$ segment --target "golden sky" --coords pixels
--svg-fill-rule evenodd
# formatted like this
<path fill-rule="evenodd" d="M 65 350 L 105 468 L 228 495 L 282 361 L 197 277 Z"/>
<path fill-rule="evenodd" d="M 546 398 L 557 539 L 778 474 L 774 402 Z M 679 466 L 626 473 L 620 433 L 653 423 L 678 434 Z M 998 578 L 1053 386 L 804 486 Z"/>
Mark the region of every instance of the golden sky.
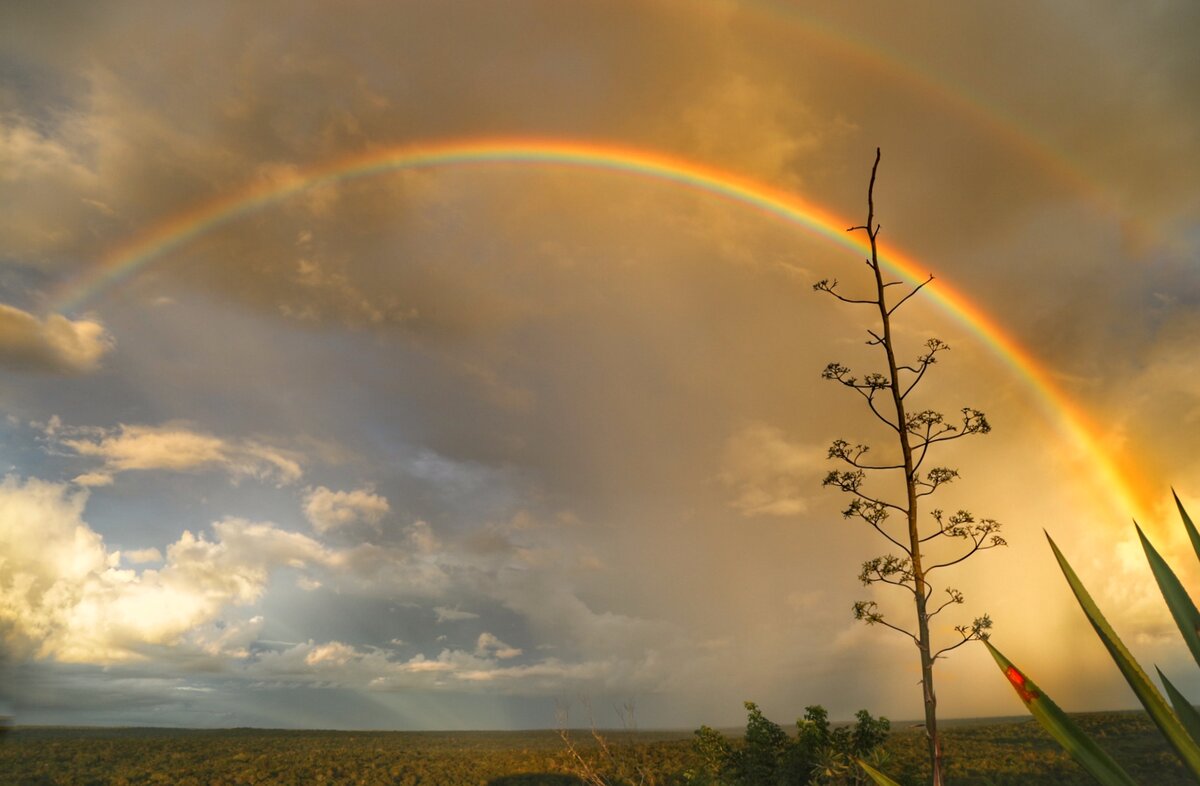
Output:
<path fill-rule="evenodd" d="M 974 557 L 944 579 L 968 600 L 940 632 L 989 611 L 995 643 L 1069 710 L 1134 705 L 1070 596 L 1041 533 L 1054 535 L 1135 653 L 1195 696 L 1200 684 L 1154 588 L 1129 521 L 1135 515 L 1192 587 L 1200 574 L 1170 507 L 1170 488 L 1200 511 L 1198 306 L 1200 14 L 1190 3 L 890 4 L 709 0 L 402 2 L 8 3 L 0 13 L 0 461 L 1 700 L 21 722 L 416 728 L 546 727 L 557 703 L 588 696 L 597 708 L 634 699 L 643 727 L 735 724 L 748 698 L 782 721 L 819 702 L 841 719 L 862 707 L 900 719 L 920 715 L 916 652 L 900 636 L 853 621 L 853 601 L 869 598 L 903 622 L 902 598 L 858 584 L 859 566 L 887 544 L 839 514 L 847 500 L 821 484 L 832 439 L 887 445 L 866 409 L 819 374 L 831 360 L 873 371 L 867 315 L 811 291 L 820 278 L 867 287 L 861 253 L 838 241 L 843 224 L 862 223 L 874 150 L 883 149 L 875 198 L 883 250 L 938 280 L 896 314 L 902 354 L 936 335 L 952 347 L 918 390 L 921 408 L 985 410 L 994 432 L 948 446 L 938 460 L 962 472 L 935 504 L 1001 520 L 1010 547 Z M 1017 714 L 1021 708 L 982 647 L 966 646 L 938 665 L 939 704 L 946 716 Z M 493 154 L 353 171 L 343 163 L 489 146 Z M 567 163 L 513 151 L 624 149 Z"/>

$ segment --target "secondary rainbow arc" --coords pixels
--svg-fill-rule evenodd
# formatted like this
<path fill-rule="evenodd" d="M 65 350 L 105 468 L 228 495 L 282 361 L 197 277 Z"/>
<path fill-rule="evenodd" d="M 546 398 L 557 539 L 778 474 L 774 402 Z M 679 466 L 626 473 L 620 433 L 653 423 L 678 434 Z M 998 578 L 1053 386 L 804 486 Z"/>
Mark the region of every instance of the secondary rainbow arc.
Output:
<path fill-rule="evenodd" d="M 755 208 L 859 254 L 868 252 L 861 233 L 847 233 L 844 228 L 856 224 L 796 195 L 708 165 L 645 149 L 593 142 L 522 137 L 448 140 L 381 148 L 298 171 L 286 179 L 254 184 L 171 216 L 107 253 L 82 275 L 70 281 L 49 300 L 52 310 L 70 313 L 196 237 L 247 214 L 279 202 L 307 189 L 340 181 L 401 170 L 494 163 L 568 166 L 587 169 L 613 171 L 670 182 Z M 993 318 L 940 277 L 925 289 L 931 299 L 976 335 L 1032 388 L 1046 415 L 1090 460 L 1100 482 L 1120 510 L 1141 516 L 1147 509 L 1146 485 L 1129 469 L 1117 465 L 1083 412 L 1075 406 L 1033 355 L 1012 338 Z M 906 254 L 890 248 L 882 259 L 895 273 L 912 282 L 924 280 L 930 269 Z"/>
<path fill-rule="evenodd" d="M 1118 197 L 1112 185 L 1102 181 L 1071 152 L 1011 112 L 1000 111 L 995 100 L 982 97 L 978 90 L 941 72 L 932 71 L 892 48 L 883 41 L 869 37 L 860 32 L 847 30 L 803 12 L 793 5 L 772 0 L 747 0 L 744 9 L 786 24 L 801 37 L 849 63 L 870 69 L 882 79 L 902 85 L 918 96 L 934 101 L 974 125 L 1041 168 L 1043 172 L 1063 185 L 1084 195 L 1089 202 L 1145 240 L 1158 242 L 1158 231 L 1144 215 L 1136 214 Z"/>

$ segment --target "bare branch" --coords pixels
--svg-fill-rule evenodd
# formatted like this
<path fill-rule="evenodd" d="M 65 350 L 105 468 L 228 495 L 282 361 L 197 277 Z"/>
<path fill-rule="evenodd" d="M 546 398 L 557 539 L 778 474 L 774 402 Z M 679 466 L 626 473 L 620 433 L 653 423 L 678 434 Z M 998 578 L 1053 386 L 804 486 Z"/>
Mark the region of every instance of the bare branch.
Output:
<path fill-rule="evenodd" d="M 906 636 L 919 646 L 919 639 L 912 633 L 886 621 L 882 614 L 877 612 L 877 604 L 872 601 L 859 601 L 854 603 L 854 613 L 855 619 L 863 621 L 869 625 L 879 624 L 896 631 Z"/>
<path fill-rule="evenodd" d="M 971 641 L 986 641 L 990 636 L 990 630 L 993 624 L 989 615 L 985 613 L 982 617 L 977 618 L 968 626 L 955 626 L 955 630 L 959 633 L 961 640 L 952 645 L 942 648 L 931 656 L 935 660 Z"/>
<path fill-rule="evenodd" d="M 918 285 L 890 308 L 886 311 L 889 316 L 893 313 L 908 300 L 915 295 L 928 284 L 934 280 L 934 276 L 930 274 L 925 281 Z"/>
<path fill-rule="evenodd" d="M 864 562 L 858 579 L 866 586 L 878 582 L 882 582 L 905 588 L 914 593 L 918 592 L 915 587 L 916 576 L 913 571 L 913 562 L 910 554 L 905 557 L 898 557 L 890 553 Z"/>
<path fill-rule="evenodd" d="M 878 300 L 871 300 L 851 298 L 842 295 L 836 291 L 838 283 L 836 279 L 831 280 L 827 279 L 822 279 L 813 285 L 814 290 L 826 293 L 845 303 L 854 304 L 878 305 Z"/>
<path fill-rule="evenodd" d="M 1001 523 L 991 519 L 982 519 L 977 522 L 969 511 L 961 510 L 945 519 L 941 510 L 933 510 L 932 515 L 938 524 L 938 531 L 926 539 L 938 536 L 963 539 L 970 543 L 965 553 L 955 559 L 930 566 L 925 570 L 926 574 L 935 570 L 958 564 L 977 552 L 1007 545 L 1003 537 L 997 534 L 1001 528 Z"/>
<path fill-rule="evenodd" d="M 927 618 L 932 618 L 951 605 L 961 605 L 964 601 L 964 597 L 960 590 L 952 588 L 946 588 L 945 591 L 950 597 L 944 603 L 935 610 L 927 614 Z"/>
<path fill-rule="evenodd" d="M 949 349 L 948 345 L 935 338 L 931 338 L 926 342 L 927 352 L 918 357 L 919 370 L 914 370 L 916 376 L 901 395 L 901 399 L 906 399 L 909 394 L 917 385 L 921 380 L 929 366 L 936 363 L 936 356 L 938 352 Z M 911 367 L 905 367 L 911 369 Z"/>

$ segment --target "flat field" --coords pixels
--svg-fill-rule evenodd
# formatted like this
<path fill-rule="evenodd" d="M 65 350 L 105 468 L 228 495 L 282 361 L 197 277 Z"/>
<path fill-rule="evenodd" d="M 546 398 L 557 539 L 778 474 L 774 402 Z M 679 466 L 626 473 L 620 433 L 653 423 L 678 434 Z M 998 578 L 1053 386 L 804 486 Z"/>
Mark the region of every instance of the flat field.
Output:
<path fill-rule="evenodd" d="M 578 786 L 579 780 L 571 776 L 572 762 L 557 732 L 369 732 L 238 729 L 210 730 L 17 727 L 0 744 L 0 782 L 6 786 L 101 786 L 135 784 L 167 784 L 187 786 L 327 784 L 473 786 Z M 954 786 L 1069 786 L 1095 783 L 1031 721 L 982 720 L 948 724 L 944 735 L 950 782 Z M 1161 786 L 1191 783 L 1144 713 L 1079 714 L 1076 719 L 1143 784 Z M 615 732 L 605 735 L 614 756 L 628 764 L 636 761 L 657 785 L 687 784 L 686 773 L 698 765 L 689 732 Z M 905 786 L 922 782 L 923 740 L 918 730 L 898 724 L 889 741 L 889 771 Z M 585 758 L 598 755 L 587 731 L 572 735 Z"/>

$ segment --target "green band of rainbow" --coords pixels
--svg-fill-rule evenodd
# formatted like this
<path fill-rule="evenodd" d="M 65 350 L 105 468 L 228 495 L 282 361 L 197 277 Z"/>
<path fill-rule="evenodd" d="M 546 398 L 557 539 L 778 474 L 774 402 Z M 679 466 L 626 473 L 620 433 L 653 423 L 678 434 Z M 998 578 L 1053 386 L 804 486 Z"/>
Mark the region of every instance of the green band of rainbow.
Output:
<path fill-rule="evenodd" d="M 710 166 L 643 149 L 591 142 L 521 137 L 454 140 L 383 148 L 302 170 L 282 181 L 253 185 L 176 214 L 116 248 L 52 297 L 50 305 L 56 311 L 74 311 L 102 292 L 119 284 L 167 253 L 214 228 L 316 186 L 399 170 L 492 163 L 554 165 L 613 171 L 670 182 L 757 209 L 861 255 L 868 252 L 862 234 L 844 231 L 851 223 L 795 195 Z M 1057 386 L 1039 362 L 968 298 L 940 279 L 925 288 L 930 298 L 974 333 L 1030 386 L 1051 422 L 1093 462 L 1098 481 L 1121 512 L 1145 517 L 1146 486 L 1130 468 L 1120 468 L 1084 415 Z M 893 248 L 882 260 L 899 275 L 912 282 L 925 280 L 929 268 Z"/>

